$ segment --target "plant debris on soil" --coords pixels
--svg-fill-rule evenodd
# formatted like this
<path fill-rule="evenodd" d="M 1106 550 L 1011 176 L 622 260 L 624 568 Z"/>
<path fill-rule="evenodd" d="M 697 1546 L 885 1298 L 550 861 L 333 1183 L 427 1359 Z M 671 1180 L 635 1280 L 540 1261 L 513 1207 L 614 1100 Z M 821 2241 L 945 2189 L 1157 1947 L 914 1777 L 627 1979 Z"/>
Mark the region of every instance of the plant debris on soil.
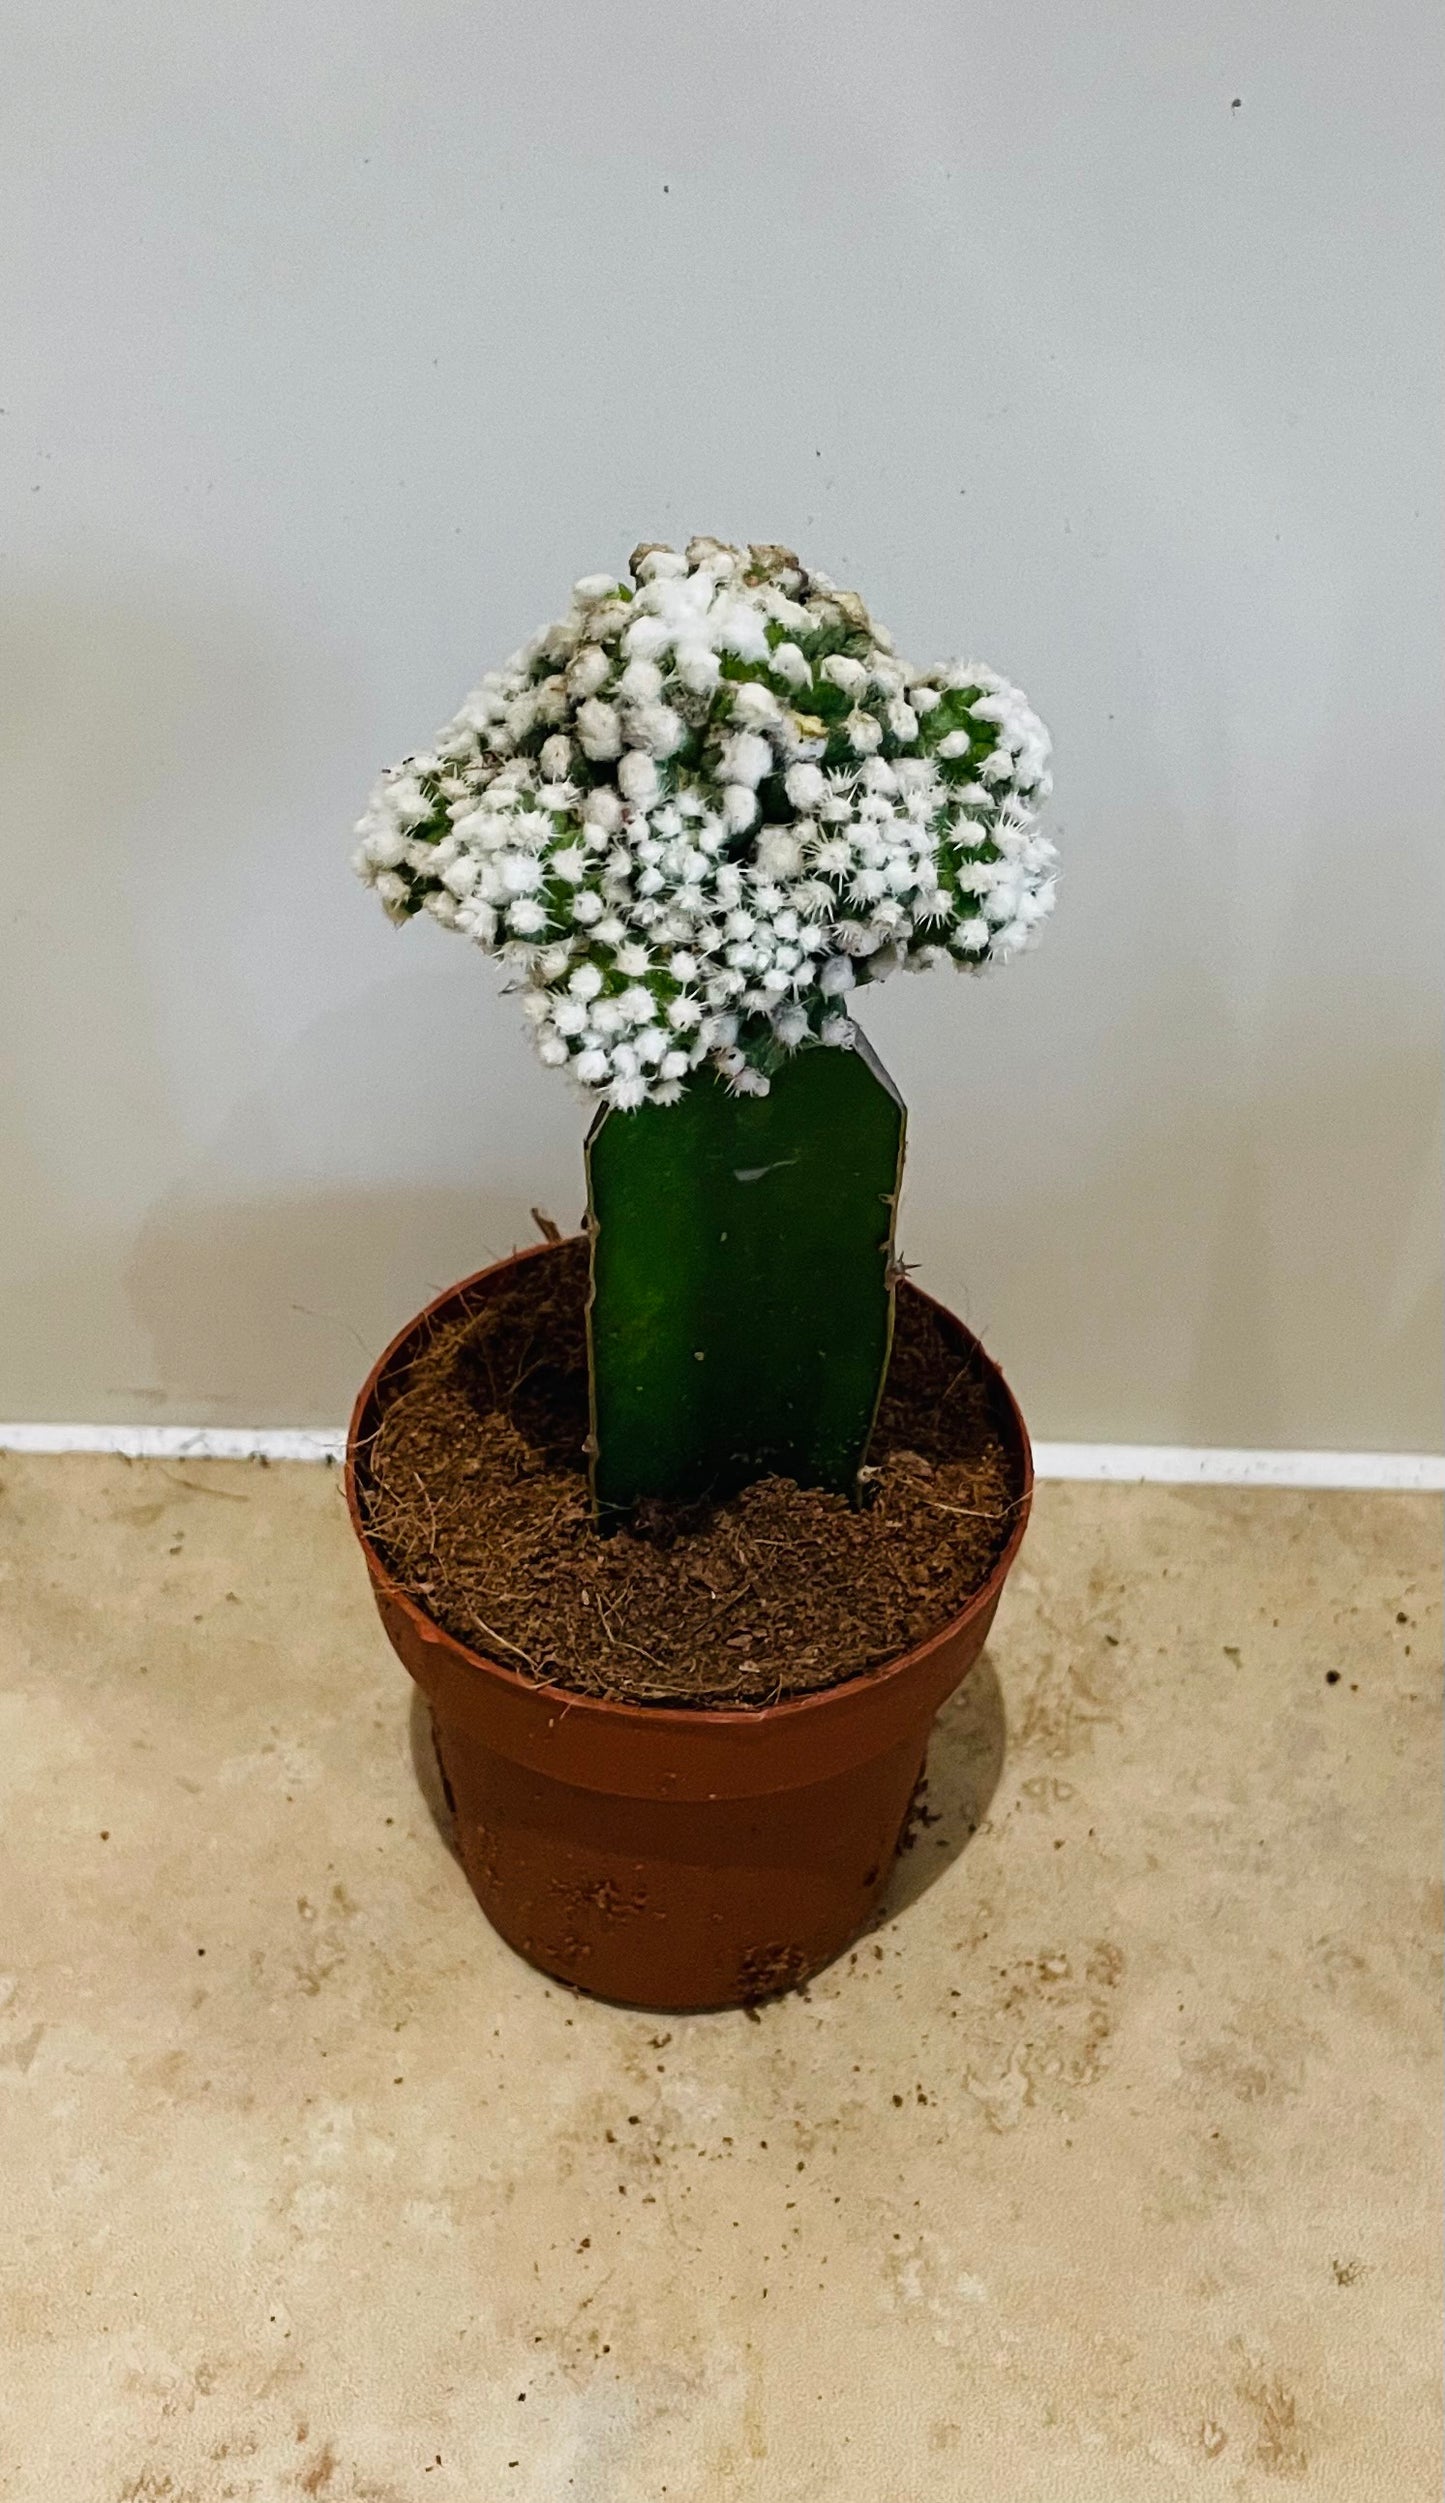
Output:
<path fill-rule="evenodd" d="M 642 1505 L 627 1526 L 601 1536 L 591 1518 L 587 1472 L 586 1241 L 576 1237 L 532 1257 L 504 1293 L 442 1326 L 382 1392 L 382 1416 L 357 1473 L 366 1528 L 388 1569 L 437 1624 L 472 1648 L 549 1684 L 600 1698 L 680 1705 L 762 1705 L 815 1690 L 880 1666 L 941 1628 L 986 1580 L 1009 1536 L 1021 1496 L 1020 1463 L 966 1340 L 906 1281 L 898 1286 L 893 1352 L 860 1503 L 771 1476 L 718 1503 Z"/>

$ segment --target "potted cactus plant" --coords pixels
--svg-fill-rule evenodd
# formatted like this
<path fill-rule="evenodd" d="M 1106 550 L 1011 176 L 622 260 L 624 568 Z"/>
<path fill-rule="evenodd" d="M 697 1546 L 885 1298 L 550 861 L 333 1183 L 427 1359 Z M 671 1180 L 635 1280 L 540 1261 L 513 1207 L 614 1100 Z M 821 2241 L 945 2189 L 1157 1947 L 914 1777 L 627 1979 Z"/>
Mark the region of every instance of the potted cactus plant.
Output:
<path fill-rule="evenodd" d="M 698 540 L 635 550 L 629 581 L 598 573 L 576 583 L 569 613 L 484 680 L 432 747 L 382 777 L 360 826 L 355 866 L 395 923 L 426 914 L 502 960 L 544 1063 L 567 1073 L 590 1104 L 585 1240 L 539 1246 L 462 1283 L 411 1323 L 373 1369 L 351 1420 L 347 1491 L 388 1635 L 427 1698 L 466 1873 L 501 1933 L 541 1967 L 604 1995 L 661 2008 L 737 2004 L 806 1978 L 859 1932 L 885 1883 L 938 1706 L 980 1650 L 1027 1517 L 1028 1438 L 1004 1383 L 969 1332 L 901 1280 L 895 1245 L 905 1109 L 853 1019 L 859 990 L 900 970 L 983 969 L 1031 946 L 1052 904 L 1055 851 L 1036 820 L 1049 788 L 1047 734 L 1020 694 L 978 663 L 909 668 L 860 600 L 779 547 Z M 992 1510 L 930 1497 L 920 1588 L 966 1520 L 987 1512 L 991 1541 L 972 1587 L 940 1583 L 934 1618 L 907 1617 L 892 1655 L 854 1647 L 832 1667 L 798 1631 L 810 1588 L 829 1589 L 829 1545 L 868 1540 L 874 1437 L 900 1310 L 910 1330 L 901 1470 L 917 1485 L 948 1460 L 947 1401 L 964 1382 L 1001 1455 Z M 785 1506 L 769 1567 L 800 1666 L 725 1692 L 677 1673 L 705 1541 L 769 1487 L 813 1506 L 801 1544 Z M 484 1558 L 507 1560 L 475 1605 L 452 1604 L 434 1473 L 465 1489 L 505 1444 Z M 386 1438 L 421 1373 L 437 1397 L 399 1472 Z M 516 1506 L 544 1480 L 569 1545 L 521 1540 Z M 616 1650 L 612 1690 L 580 1635 L 547 1639 L 549 1593 Z M 395 1526 L 398 1477 L 416 1483 L 429 1526 L 410 1542 Z M 629 1574 L 654 1595 L 646 1643 L 626 1633 Z"/>

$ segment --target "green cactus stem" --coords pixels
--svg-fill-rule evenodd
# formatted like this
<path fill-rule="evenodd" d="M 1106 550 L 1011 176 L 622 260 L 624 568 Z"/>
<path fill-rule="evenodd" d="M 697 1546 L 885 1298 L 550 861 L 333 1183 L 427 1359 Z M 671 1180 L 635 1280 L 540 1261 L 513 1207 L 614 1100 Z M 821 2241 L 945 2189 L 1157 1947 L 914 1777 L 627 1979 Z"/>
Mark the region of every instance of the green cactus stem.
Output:
<path fill-rule="evenodd" d="M 616 1522 L 643 1499 L 719 1496 L 768 1473 L 853 1495 L 874 1423 L 892 1339 L 895 1220 L 904 1146 L 905 1110 L 892 1082 L 861 1038 L 854 1048 L 806 1048 L 775 1068 L 767 1095 L 737 1095 L 703 1072 L 678 1104 L 599 1113 L 587 1141 L 591 1283 L 588 1316 L 593 1494 L 600 1525 Z"/>

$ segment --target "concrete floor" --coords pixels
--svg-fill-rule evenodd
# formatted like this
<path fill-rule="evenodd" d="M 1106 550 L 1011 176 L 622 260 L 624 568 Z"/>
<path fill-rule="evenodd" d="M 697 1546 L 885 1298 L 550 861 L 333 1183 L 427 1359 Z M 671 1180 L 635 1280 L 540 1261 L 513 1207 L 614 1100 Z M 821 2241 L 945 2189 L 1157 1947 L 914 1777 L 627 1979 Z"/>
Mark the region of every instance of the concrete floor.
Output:
<path fill-rule="evenodd" d="M 807 1994 L 745 2014 L 661 2020 L 581 2001 L 524 1969 L 485 1927 L 418 1784 L 408 1690 L 381 1637 L 329 1470 L 11 1458 L 2 1462 L 4 1980 L 0 1980 L 0 2491 L 9 2503 L 658 2503 L 1172 2503 L 1172 2498 L 1422 2498 L 1437 2493 L 1437 1504 L 1426 1498 L 1046 1486 L 988 1655 L 934 1742 L 932 1810 L 876 1932 Z"/>

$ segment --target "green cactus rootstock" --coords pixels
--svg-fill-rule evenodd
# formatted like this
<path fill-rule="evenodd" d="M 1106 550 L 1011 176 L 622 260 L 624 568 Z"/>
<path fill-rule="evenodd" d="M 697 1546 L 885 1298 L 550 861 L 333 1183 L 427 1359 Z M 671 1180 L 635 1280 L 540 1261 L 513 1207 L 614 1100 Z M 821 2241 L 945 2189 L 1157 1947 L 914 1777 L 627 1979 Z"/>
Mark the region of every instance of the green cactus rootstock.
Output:
<path fill-rule="evenodd" d="M 702 1074 L 679 1104 L 600 1113 L 587 1142 L 592 1281 L 588 1318 L 594 1500 L 600 1522 L 616 1521 L 644 1498 L 688 1499 L 729 1492 L 767 1473 L 853 1495 L 874 1423 L 892 1338 L 895 1219 L 904 1145 L 905 1109 L 887 1074 L 864 1042 L 853 1048 L 806 1048 L 776 1068 L 768 1095 L 733 1095 L 721 1080 Z"/>

